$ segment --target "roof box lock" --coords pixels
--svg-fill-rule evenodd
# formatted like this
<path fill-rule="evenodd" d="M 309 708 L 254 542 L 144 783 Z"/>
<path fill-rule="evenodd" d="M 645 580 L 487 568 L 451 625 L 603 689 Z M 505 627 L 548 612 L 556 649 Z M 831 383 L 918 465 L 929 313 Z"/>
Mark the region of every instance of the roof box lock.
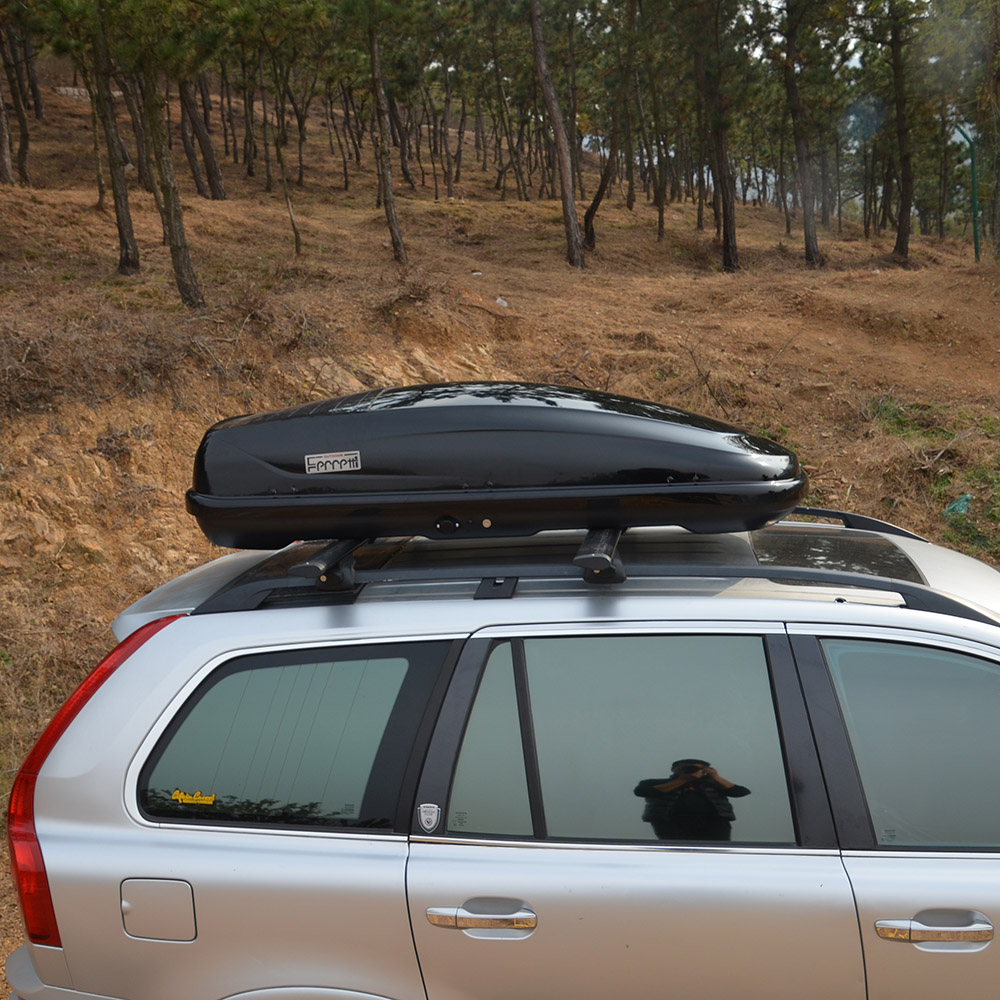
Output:
<path fill-rule="evenodd" d="M 800 503 L 807 481 L 793 452 L 725 424 L 656 403 L 607 393 L 543 384 L 482 382 L 441 384 L 379 390 L 221 422 L 207 430 L 198 452 L 187 506 L 211 541 L 229 547 L 276 548 L 301 538 L 344 539 L 421 535 L 433 538 L 529 535 L 545 529 L 623 529 L 634 526 L 676 524 L 695 532 L 749 531 L 781 518 Z M 601 582 L 614 566 L 614 554 L 603 561 L 595 547 L 583 568 Z"/>

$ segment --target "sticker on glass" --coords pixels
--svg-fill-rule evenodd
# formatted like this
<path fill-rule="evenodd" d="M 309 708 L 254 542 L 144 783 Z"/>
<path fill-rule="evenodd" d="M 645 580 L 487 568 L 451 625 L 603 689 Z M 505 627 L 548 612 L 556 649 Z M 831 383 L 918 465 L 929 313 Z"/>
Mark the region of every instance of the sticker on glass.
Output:
<path fill-rule="evenodd" d="M 171 799 L 181 804 L 195 804 L 214 805 L 216 798 L 216 794 L 208 795 L 204 795 L 200 790 L 192 794 L 182 792 L 176 788 L 172 794 Z"/>

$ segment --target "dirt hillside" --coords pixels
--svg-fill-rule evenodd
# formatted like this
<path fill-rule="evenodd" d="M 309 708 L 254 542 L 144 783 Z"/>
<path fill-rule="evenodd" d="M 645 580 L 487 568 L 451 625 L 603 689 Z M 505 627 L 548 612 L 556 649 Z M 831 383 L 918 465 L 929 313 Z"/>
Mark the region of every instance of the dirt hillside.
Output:
<path fill-rule="evenodd" d="M 347 192 L 319 121 L 310 135 L 305 186 L 292 194 L 305 244 L 296 258 L 283 199 L 230 160 L 226 166 L 227 202 L 211 202 L 186 193 L 186 224 L 208 308 L 192 313 L 178 303 L 152 197 L 134 186 L 130 195 L 143 265 L 138 277 L 119 278 L 113 216 L 96 211 L 87 101 L 56 93 L 54 70 L 45 122 L 32 126 L 33 189 L 0 187 L 0 796 L 5 800 L 16 767 L 56 707 L 113 643 L 108 625 L 120 608 L 168 578 L 217 554 L 182 509 L 194 452 L 204 428 L 221 418 L 386 385 L 462 379 L 524 379 L 581 385 L 650 398 L 726 419 L 796 448 L 811 473 L 811 503 L 881 516 L 989 559 L 1000 559 L 1000 416 L 997 369 L 1000 353 L 1000 274 L 994 264 L 975 264 L 970 244 L 914 238 L 911 264 L 903 268 L 890 259 L 891 240 L 865 242 L 847 221 L 842 234 L 820 232 L 827 266 L 811 271 L 801 263 L 800 231 L 786 235 L 781 213 L 749 205 L 738 211 L 741 272 L 723 275 L 712 232 L 697 232 L 693 205 L 668 207 L 666 238 L 657 242 L 655 209 L 644 201 L 628 212 L 619 193 L 598 214 L 598 245 L 582 274 L 565 265 L 559 203 L 501 201 L 492 171 L 477 169 L 471 144 L 456 198 L 434 202 L 428 162 L 426 188 L 398 189 L 398 206 L 411 264 L 394 264 L 370 164 L 355 169 Z M 0 958 L 19 945 L 21 930 L 3 856 L 0 861 Z M 945 519 L 944 507 L 970 493 L 969 513 Z"/>

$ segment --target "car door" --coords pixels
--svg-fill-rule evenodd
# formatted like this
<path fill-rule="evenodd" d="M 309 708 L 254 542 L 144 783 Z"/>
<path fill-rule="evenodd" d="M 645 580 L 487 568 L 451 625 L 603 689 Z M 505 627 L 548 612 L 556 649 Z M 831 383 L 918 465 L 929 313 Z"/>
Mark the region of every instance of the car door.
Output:
<path fill-rule="evenodd" d="M 890 630 L 825 629 L 820 635 L 794 635 L 793 642 L 810 702 L 844 847 L 844 862 L 856 897 L 870 1000 L 936 1000 L 945 995 L 993 995 L 1000 977 L 1000 943 L 995 940 L 1000 915 L 1000 651 L 974 643 Z"/>
<path fill-rule="evenodd" d="M 646 626 L 482 631 L 465 649 L 433 739 L 419 790 L 407 876 L 410 917 L 428 1000 L 565 998 L 602 1000 L 621 991 L 643 995 L 850 1000 L 864 997 L 864 979 L 853 898 L 835 844 L 830 814 L 786 638 L 779 627 L 713 626 L 678 629 Z M 675 760 L 705 760 L 721 779 L 700 805 L 717 813 L 711 833 L 682 836 L 654 826 L 642 779 L 666 780 Z"/>

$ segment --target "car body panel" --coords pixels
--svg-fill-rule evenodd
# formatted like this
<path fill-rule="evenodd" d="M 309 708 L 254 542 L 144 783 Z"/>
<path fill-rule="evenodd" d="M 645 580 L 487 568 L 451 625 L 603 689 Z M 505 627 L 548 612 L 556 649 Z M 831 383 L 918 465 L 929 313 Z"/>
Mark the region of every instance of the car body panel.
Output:
<path fill-rule="evenodd" d="M 875 923 L 888 920 L 920 921 L 926 925 L 954 927 L 959 934 L 976 923 L 985 923 L 995 930 L 1000 919 L 1000 852 L 971 855 L 916 852 L 847 852 L 843 860 L 856 898 L 867 972 L 869 1000 L 896 1000 L 947 996 L 957 989 L 970 995 L 991 996 L 1000 977 L 1000 941 L 979 940 L 924 943 L 879 937 Z"/>
<path fill-rule="evenodd" d="M 527 574 L 506 599 L 476 600 L 482 553 L 469 557 L 441 542 L 454 574 L 447 579 L 401 577 L 368 584 L 352 604 L 331 600 L 214 614 L 191 614 L 215 591 L 269 556 L 259 551 L 227 556 L 157 589 L 118 617 L 118 637 L 166 614 L 184 614 L 148 641 L 99 688 L 48 755 L 36 784 L 36 825 L 64 947 L 23 946 L 8 959 L 7 977 L 23 1000 L 82 1000 L 94 996 L 168 1000 L 180 991 L 192 1000 L 371 1000 L 452 1000 L 606 995 L 616 990 L 673 991 L 686 996 L 855 1000 L 938 1000 L 945 989 L 993 990 L 996 942 L 974 949 L 928 949 L 877 936 L 874 921 L 932 912 L 1000 919 L 1000 854 L 876 850 L 841 718 L 807 645 L 818 636 L 852 636 L 917 643 L 999 658 L 1000 627 L 909 607 L 892 591 L 786 582 L 776 577 L 741 578 L 735 568 L 756 565 L 749 535 L 695 536 L 641 529 L 636 542 L 679 546 L 686 560 L 719 567 L 718 575 L 691 579 L 639 574 L 616 586 L 589 585 L 562 572 Z M 789 648 L 786 685 L 799 702 L 798 736 L 783 732 L 792 786 L 809 774 L 811 798 L 835 817 L 843 854 L 831 833 L 820 848 L 499 841 L 401 829 L 383 832 L 244 828 L 151 822 L 137 805 L 137 776 L 155 744 L 200 682 L 234 657 L 252 653 L 422 639 L 463 641 L 473 662 L 497 638 L 689 633 L 753 634 Z M 1000 612 L 1000 573 L 916 539 L 894 539 L 932 587 Z M 412 763 L 446 800 L 458 740 L 477 684 L 475 668 L 452 681 L 451 744 Z M 531 912 L 537 922 L 493 934 L 430 923 L 426 911 L 435 907 L 495 914 Z M 543 538 L 516 544 L 542 547 L 554 567 L 567 543 Z M 427 562 L 430 543 L 417 543 L 409 566 Z"/>
<path fill-rule="evenodd" d="M 57 914 L 79 916 L 59 924 L 75 990 L 128 998 L 141 983 L 141 995 L 149 1000 L 168 1000 L 178 994 L 178 976 L 183 977 L 183 994 L 193 1000 L 212 1000 L 262 988 L 300 984 L 381 994 L 399 1000 L 422 1000 L 423 989 L 412 943 L 404 893 L 407 846 L 405 838 L 258 832 L 168 826 L 86 826 L 68 821 L 55 830 L 50 822 L 42 832 Z M 121 907 L 121 883 L 127 879 L 186 881 L 192 888 L 197 931 L 192 941 L 140 939 L 125 932 Z M 371 948 L 372 928 L 376 928 L 381 947 Z"/>
<path fill-rule="evenodd" d="M 864 1000 L 865 989 L 857 922 L 849 883 L 837 853 L 722 849 L 576 847 L 545 844 L 480 844 L 446 840 L 413 843 L 408 871 L 408 889 L 414 933 L 429 1000 L 465 1000 L 472 982 L 477 1000 L 505 1000 L 513 996 L 536 1000 L 561 996 L 600 1000 L 625 989 L 638 995 L 658 995 L 668 988 L 672 995 L 763 1000 L 807 996 L 823 1000 Z M 537 929 L 521 938 L 483 938 L 463 930 L 434 926 L 425 918 L 428 907 L 459 906 L 485 897 L 498 912 L 516 904 L 537 913 Z"/>

